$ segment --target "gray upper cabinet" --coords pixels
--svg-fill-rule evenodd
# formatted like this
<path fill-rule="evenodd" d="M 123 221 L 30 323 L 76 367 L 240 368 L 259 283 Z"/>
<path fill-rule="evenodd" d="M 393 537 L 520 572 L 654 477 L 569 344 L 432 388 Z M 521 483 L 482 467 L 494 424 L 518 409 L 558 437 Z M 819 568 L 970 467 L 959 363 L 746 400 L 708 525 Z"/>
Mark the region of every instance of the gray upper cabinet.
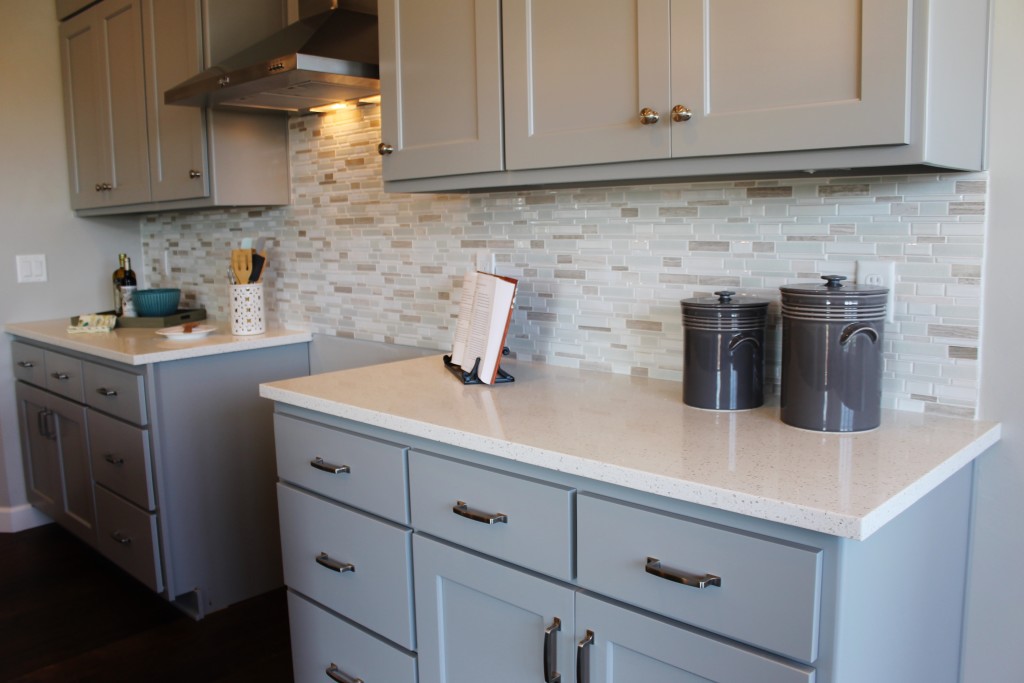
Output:
<path fill-rule="evenodd" d="M 257 0 L 241 3 L 236 0 L 104 0 L 60 25 L 72 206 L 81 216 L 237 205 L 282 205 L 290 200 L 286 121 L 279 113 L 219 111 L 163 104 L 164 91 L 286 24 L 286 3 L 282 0 Z"/>
<path fill-rule="evenodd" d="M 533 0 L 510 0 L 504 3 L 507 148 L 509 170 L 655 159 L 908 143 L 909 0 L 839 0 L 823 3 L 812 0 L 738 0 L 705 2 L 692 0 L 607 0 L 598 13 L 587 0 L 550 3 Z"/>
<path fill-rule="evenodd" d="M 140 0 L 108 0 L 73 17 L 60 26 L 60 35 L 72 209 L 100 208 L 147 201 L 150 196 L 144 90 Z"/>
<path fill-rule="evenodd" d="M 443 191 L 594 182 L 646 181 L 703 176 L 893 168 L 901 171 L 935 168 L 983 170 L 989 14 L 987 1 L 963 3 L 952 0 L 778 0 L 609 0 L 597 4 L 583 0 L 505 0 L 501 3 L 503 168 L 450 172 L 425 160 L 419 165 L 431 171 L 388 176 L 385 160 L 386 189 L 396 191 Z M 440 69 L 416 72 L 416 88 L 429 100 L 461 80 Z M 382 72 L 382 91 L 401 86 L 394 75 L 418 65 L 420 57 L 397 51 L 395 69 Z M 422 50 L 446 51 L 449 42 L 405 26 L 400 40 L 419 43 Z M 385 138 L 403 119 L 385 105 L 382 124 Z M 480 127 L 462 125 L 462 139 L 471 139 Z M 381 22 L 382 36 L 396 27 Z M 430 110 L 419 102 L 417 112 Z"/>
<path fill-rule="evenodd" d="M 498 1 L 492 0 L 381 0 L 379 4 L 382 131 L 383 176 L 390 180 L 498 171 L 503 170 L 502 128 L 501 19 Z"/>

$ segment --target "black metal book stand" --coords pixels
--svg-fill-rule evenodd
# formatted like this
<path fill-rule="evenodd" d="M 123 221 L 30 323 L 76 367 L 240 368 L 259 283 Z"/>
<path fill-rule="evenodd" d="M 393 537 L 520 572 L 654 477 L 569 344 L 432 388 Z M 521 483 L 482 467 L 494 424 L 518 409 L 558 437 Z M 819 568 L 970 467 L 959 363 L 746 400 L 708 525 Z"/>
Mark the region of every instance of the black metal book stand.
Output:
<path fill-rule="evenodd" d="M 481 358 L 477 357 L 474 362 L 472 369 L 467 372 L 460 366 L 451 362 L 451 355 L 444 355 L 443 360 L 446 368 L 456 376 L 464 385 L 484 384 L 478 374 Z M 515 378 L 503 370 L 499 366 L 494 384 L 514 382 Z M 502 351 L 502 355 L 509 355 L 510 351 L 507 347 L 503 347 Z"/>

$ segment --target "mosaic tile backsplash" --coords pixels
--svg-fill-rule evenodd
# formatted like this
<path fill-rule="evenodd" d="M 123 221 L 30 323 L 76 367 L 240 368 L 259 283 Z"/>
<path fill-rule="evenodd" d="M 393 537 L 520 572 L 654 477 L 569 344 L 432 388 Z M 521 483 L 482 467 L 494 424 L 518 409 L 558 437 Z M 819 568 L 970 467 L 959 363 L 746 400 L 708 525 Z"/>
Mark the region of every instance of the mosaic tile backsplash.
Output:
<path fill-rule="evenodd" d="M 144 217 L 142 231 L 147 285 L 182 287 L 185 303 L 205 307 L 212 318 L 228 320 L 228 255 L 245 238 L 267 238 L 269 262 L 264 282 L 269 320 L 332 335 L 449 350 L 463 274 L 481 259 L 495 258 L 497 273 L 520 279 L 508 345 L 516 356 L 558 365 L 681 381 L 683 375 L 680 300 L 726 289 L 771 300 L 767 378 L 778 391 L 781 328 L 778 309 L 779 285 L 817 281 L 823 273 L 854 277 L 857 259 L 893 261 L 896 269 L 895 321 L 885 326 L 884 407 L 973 417 L 978 395 L 978 358 L 987 182 L 987 174 L 948 174 L 707 182 L 449 195 L 385 194 L 380 176 L 378 108 L 364 108 L 321 117 L 301 117 L 289 121 L 294 201 L 288 207 L 171 213 Z"/>

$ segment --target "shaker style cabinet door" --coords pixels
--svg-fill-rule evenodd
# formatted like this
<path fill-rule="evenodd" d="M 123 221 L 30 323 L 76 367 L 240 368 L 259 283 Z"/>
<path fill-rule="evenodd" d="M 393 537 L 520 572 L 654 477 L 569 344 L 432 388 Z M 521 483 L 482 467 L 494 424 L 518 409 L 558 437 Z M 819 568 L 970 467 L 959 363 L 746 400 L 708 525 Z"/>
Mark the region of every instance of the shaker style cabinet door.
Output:
<path fill-rule="evenodd" d="M 589 683 L 753 683 L 813 683 L 816 672 L 811 668 L 724 640 L 707 636 L 704 632 L 669 622 L 583 594 L 577 594 L 576 615 L 578 652 L 576 680 Z"/>
<path fill-rule="evenodd" d="M 139 0 L 105 0 L 60 25 L 61 52 L 72 208 L 77 209 L 121 205 L 148 201 L 150 197 L 143 61 L 141 6 Z"/>
<path fill-rule="evenodd" d="M 199 73 L 203 67 L 202 54 L 200 0 L 144 0 L 143 11 L 146 58 L 146 89 L 153 200 L 160 201 L 206 196 L 210 192 L 206 150 L 205 109 L 200 107 L 164 105 L 164 91 Z"/>
<path fill-rule="evenodd" d="M 902 144 L 909 143 L 911 0 L 772 0 L 671 0 L 671 101 L 657 104 L 671 112 L 672 157 L 685 157 Z M 680 106 L 687 110 L 677 122 L 675 112 Z"/>
<path fill-rule="evenodd" d="M 758 0 L 565 0 L 555 3 L 532 0 L 506 0 L 503 4 L 506 144 L 506 165 L 511 170 L 692 157 L 905 144 L 910 142 L 910 38 L 911 0 L 782 0 L 768 3 Z"/>
<path fill-rule="evenodd" d="M 56 440 L 52 438 L 54 422 L 46 405 L 47 394 L 18 382 L 16 386 L 16 394 L 21 431 L 28 502 L 55 520 L 59 517 L 63 499 L 60 471 L 60 464 Z"/>
<path fill-rule="evenodd" d="M 508 170 L 515 170 L 665 158 L 669 155 L 671 134 L 668 109 L 670 80 L 669 0 L 561 0 L 552 3 L 541 0 L 504 0 L 503 7 L 505 88 L 506 160 Z"/>
<path fill-rule="evenodd" d="M 383 156 L 383 176 L 385 180 L 432 177 L 503 170 L 501 108 L 501 19 L 498 0 L 379 0 L 379 18 L 382 127 L 380 152 Z"/>
<path fill-rule="evenodd" d="M 566 682 L 573 680 L 573 629 L 574 595 L 572 589 L 417 535 L 413 539 L 417 628 L 420 672 L 419 683 L 517 683 L 555 680 L 554 671 Z"/>
<path fill-rule="evenodd" d="M 85 408 L 77 404 L 18 382 L 16 392 L 23 439 L 29 501 L 60 524 L 91 544 L 96 543 L 95 512 L 90 458 L 88 447 Z"/>

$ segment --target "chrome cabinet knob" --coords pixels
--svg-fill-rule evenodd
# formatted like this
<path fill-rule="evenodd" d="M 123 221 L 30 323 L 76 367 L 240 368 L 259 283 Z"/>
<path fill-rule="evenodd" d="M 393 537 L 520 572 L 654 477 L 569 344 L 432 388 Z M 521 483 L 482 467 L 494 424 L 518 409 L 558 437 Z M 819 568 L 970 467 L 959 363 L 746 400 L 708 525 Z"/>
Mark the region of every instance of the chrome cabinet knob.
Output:
<path fill-rule="evenodd" d="M 672 110 L 672 120 L 675 122 L 684 122 L 690 120 L 692 117 L 692 111 L 683 105 L 675 105 Z"/>
<path fill-rule="evenodd" d="M 104 191 L 113 190 L 111 183 L 99 183 L 95 185 L 95 190 L 99 192 Z"/>
<path fill-rule="evenodd" d="M 98 182 L 95 186 L 95 191 L 99 192 L 103 190 L 103 185 L 99 183 Z"/>
<path fill-rule="evenodd" d="M 192 168 L 189 172 L 189 178 L 192 179 L 197 179 L 202 177 L 202 173 L 200 171 L 193 169 Z"/>
<path fill-rule="evenodd" d="M 660 114 L 651 108 L 645 107 L 639 113 L 640 122 L 644 125 L 651 125 L 657 123 L 660 118 Z"/>
<path fill-rule="evenodd" d="M 384 156 L 392 154 L 395 148 L 391 145 L 383 142 L 377 145 L 377 150 L 380 156 Z"/>

